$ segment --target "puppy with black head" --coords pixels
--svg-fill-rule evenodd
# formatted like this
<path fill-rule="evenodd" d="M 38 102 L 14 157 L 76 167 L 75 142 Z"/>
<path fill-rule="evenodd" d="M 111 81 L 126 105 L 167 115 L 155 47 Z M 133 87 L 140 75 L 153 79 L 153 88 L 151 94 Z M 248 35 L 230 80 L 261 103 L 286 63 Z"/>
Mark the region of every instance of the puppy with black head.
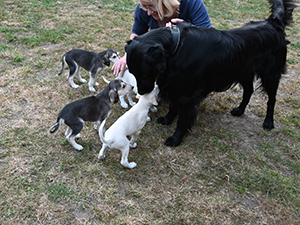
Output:
<path fill-rule="evenodd" d="M 70 84 L 74 89 L 80 87 L 74 83 L 74 76 L 78 78 L 81 83 L 86 83 L 87 81 L 80 76 L 79 72 L 79 68 L 81 67 L 88 71 L 89 71 L 90 77 L 89 83 L 88 83 L 90 91 L 95 92 L 94 86 L 100 85 L 96 82 L 98 73 L 102 71 L 106 66 L 110 66 L 110 62 L 114 62 L 116 58 L 119 58 L 117 50 L 113 49 L 114 48 L 110 48 L 105 51 L 97 53 L 80 49 L 74 49 L 66 53 L 62 58 L 62 68 L 58 75 L 61 75 L 63 72 L 66 64 L 68 65 L 70 72 L 69 70 L 68 80 Z"/>
<path fill-rule="evenodd" d="M 80 99 L 68 104 L 62 109 L 57 118 L 57 122 L 52 126 L 50 128 L 49 132 L 53 133 L 57 132 L 61 124 L 66 124 L 68 128 L 65 133 L 67 141 L 77 150 L 81 150 L 84 148 L 82 146 L 76 143 L 75 138 L 80 137 L 80 133 L 83 128 L 85 121 L 96 122 L 95 127 L 97 131 L 101 123 L 108 115 L 110 113 L 112 104 L 118 102 L 119 95 L 123 95 L 132 90 L 132 86 L 127 84 L 120 80 L 112 80 L 109 84 L 103 91 L 94 96 L 91 96 L 86 98 Z"/>

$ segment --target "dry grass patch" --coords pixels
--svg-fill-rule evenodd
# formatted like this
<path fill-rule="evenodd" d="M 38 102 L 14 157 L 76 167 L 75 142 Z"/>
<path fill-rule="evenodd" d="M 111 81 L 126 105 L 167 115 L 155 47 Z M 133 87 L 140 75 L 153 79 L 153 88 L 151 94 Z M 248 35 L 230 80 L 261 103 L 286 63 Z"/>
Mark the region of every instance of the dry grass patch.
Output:
<path fill-rule="evenodd" d="M 269 132 L 263 130 L 262 125 L 266 108 L 266 96 L 258 90 L 253 96 L 245 114 L 239 118 L 232 117 L 229 111 L 241 101 L 242 90 L 238 87 L 223 93 L 210 94 L 199 107 L 199 113 L 196 125 L 178 148 L 168 148 L 162 143 L 174 130 L 175 124 L 166 127 L 155 123 L 156 119 L 167 112 L 167 105 L 159 105 L 159 112 L 150 114 L 152 121 L 146 124 L 139 139 L 137 148 L 130 151 L 129 160 L 134 160 L 139 165 L 133 170 L 123 168 L 119 163 L 121 154 L 118 150 L 109 149 L 105 161 L 98 161 L 97 156 L 101 147 L 101 142 L 91 123 L 87 123 L 78 142 L 85 148 L 80 152 L 74 150 L 64 138 L 64 127 L 55 135 L 47 134 L 48 129 L 56 120 L 57 114 L 69 102 L 91 95 L 86 84 L 77 89 L 72 89 L 66 79 L 67 71 L 59 77 L 55 76 L 61 68 L 61 56 L 72 48 L 81 48 L 97 52 L 113 47 L 124 53 L 125 40 L 129 38 L 133 17 L 134 5 L 132 1 L 100 1 L 89 0 L 65 2 L 55 0 L 39 1 L 35 0 L 19 1 L 0 1 L 0 73 L 0 124 L 0 224 L 7 224 L 283 224 L 299 224 L 300 188 L 300 141 L 299 42 L 300 14 L 297 8 L 294 13 L 294 24 L 286 30 L 290 43 L 288 53 L 288 70 L 279 87 L 277 104 L 275 108 L 275 129 Z M 251 20 L 263 19 L 269 15 L 267 1 L 214 1 L 205 1 L 214 26 L 218 28 L 233 28 Z M 119 104 L 115 104 L 107 126 L 111 124 L 126 111 Z M 109 68 L 100 74 L 113 79 L 112 73 Z M 99 93 L 108 85 L 99 78 Z M 83 77 L 88 78 L 88 73 L 82 70 Z"/>

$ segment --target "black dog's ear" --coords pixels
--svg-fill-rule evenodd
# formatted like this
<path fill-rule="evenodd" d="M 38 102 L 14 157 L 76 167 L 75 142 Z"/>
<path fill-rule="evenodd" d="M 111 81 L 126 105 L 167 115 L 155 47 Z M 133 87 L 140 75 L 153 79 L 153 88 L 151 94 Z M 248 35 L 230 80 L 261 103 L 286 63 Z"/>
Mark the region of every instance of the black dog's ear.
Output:
<path fill-rule="evenodd" d="M 133 40 L 128 40 L 126 41 L 127 45 L 125 45 L 125 52 L 127 52 L 127 47 L 132 41 Z"/>
<path fill-rule="evenodd" d="M 110 90 L 109 93 L 109 97 L 111 102 L 113 103 L 117 103 L 118 101 L 118 95 L 116 91 L 114 90 Z"/>
<path fill-rule="evenodd" d="M 166 54 L 165 49 L 161 46 L 163 45 L 155 45 L 155 46 L 148 48 L 147 52 L 145 56 L 146 60 L 155 68 L 161 73 L 165 71 L 166 67 Z"/>
<path fill-rule="evenodd" d="M 133 40 L 128 40 L 126 42 L 128 46 L 132 41 Z"/>

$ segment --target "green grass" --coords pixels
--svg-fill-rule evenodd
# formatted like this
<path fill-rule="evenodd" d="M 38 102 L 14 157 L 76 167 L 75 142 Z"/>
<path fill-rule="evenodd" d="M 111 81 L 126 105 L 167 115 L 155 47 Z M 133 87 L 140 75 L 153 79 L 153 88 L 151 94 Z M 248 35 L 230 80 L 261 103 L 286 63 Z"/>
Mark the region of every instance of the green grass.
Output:
<path fill-rule="evenodd" d="M 60 76 L 55 76 L 61 68 L 61 56 L 74 47 L 99 52 L 113 46 L 123 55 L 126 41 L 129 37 L 133 19 L 135 1 L 99 1 L 89 0 L 73 1 L 41 0 L 11 1 L 5 0 L 0 2 L 0 107 L 0 187 L 0 224 L 215 224 L 299 224 L 300 188 L 300 156 L 299 29 L 299 9 L 294 10 L 294 23 L 285 30 L 291 43 L 288 47 L 288 69 L 279 86 L 275 111 L 275 129 L 269 132 L 262 129 L 266 108 L 267 96 L 259 91 L 255 92 L 243 117 L 235 118 L 230 115 L 230 110 L 238 105 L 242 97 L 242 89 L 238 87 L 223 93 L 214 93 L 208 96 L 199 107 L 199 114 L 195 125 L 180 147 L 174 148 L 166 147 L 163 143 L 174 131 L 176 123 L 166 127 L 155 123 L 156 119 L 168 111 L 167 105 L 160 105 L 158 113 L 150 113 L 152 121 L 146 124 L 139 138 L 137 149 L 130 149 L 129 160 L 137 162 L 137 167 L 132 170 L 120 166 L 120 150 L 109 149 L 105 160 L 101 161 L 96 158 L 102 145 L 91 123 L 87 123 L 78 141 L 84 148 L 82 152 L 75 151 L 64 138 L 65 126 L 54 135 L 47 134 L 48 129 L 56 120 L 57 114 L 67 103 L 91 95 L 86 84 L 81 84 L 79 89 L 72 89 L 66 79 L 67 70 Z M 219 29 L 235 28 L 251 20 L 259 20 L 269 17 L 268 1 L 251 0 L 243 1 L 213 1 L 205 1 L 213 26 Z M 107 127 L 126 111 L 118 104 L 114 104 Z M 108 68 L 100 74 L 113 79 L 112 71 Z M 98 78 L 100 85 L 96 91 L 102 91 L 107 84 Z M 88 73 L 81 69 L 81 75 L 88 80 Z"/>

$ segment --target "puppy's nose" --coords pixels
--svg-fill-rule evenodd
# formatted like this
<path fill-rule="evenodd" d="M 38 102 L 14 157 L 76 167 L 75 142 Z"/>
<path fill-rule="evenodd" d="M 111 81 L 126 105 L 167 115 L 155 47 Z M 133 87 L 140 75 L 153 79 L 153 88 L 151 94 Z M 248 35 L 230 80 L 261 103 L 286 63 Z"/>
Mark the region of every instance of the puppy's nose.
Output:
<path fill-rule="evenodd" d="M 134 88 L 134 86 L 132 86 L 132 91 Z"/>

